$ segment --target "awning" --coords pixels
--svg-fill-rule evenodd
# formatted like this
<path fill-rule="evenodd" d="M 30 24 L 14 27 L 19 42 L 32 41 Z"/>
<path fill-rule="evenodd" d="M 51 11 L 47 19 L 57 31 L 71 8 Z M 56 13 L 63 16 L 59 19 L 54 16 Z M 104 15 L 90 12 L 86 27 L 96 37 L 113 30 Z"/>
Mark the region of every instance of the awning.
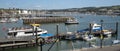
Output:
<path fill-rule="evenodd" d="M 55 36 L 52 34 L 44 33 L 46 34 L 41 34 L 40 37 L 45 38 Z"/>

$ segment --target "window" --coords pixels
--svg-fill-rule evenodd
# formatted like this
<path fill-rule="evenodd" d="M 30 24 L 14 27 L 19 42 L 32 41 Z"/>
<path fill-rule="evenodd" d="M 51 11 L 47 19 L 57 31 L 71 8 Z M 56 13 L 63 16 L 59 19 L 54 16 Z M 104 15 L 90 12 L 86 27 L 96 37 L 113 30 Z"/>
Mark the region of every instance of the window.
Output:
<path fill-rule="evenodd" d="M 17 32 L 11 32 L 7 34 L 10 36 L 16 36 L 17 34 Z"/>
<path fill-rule="evenodd" d="M 25 32 L 25 34 L 33 33 L 33 31 L 28 31 L 30 32 Z M 36 31 L 39 32 L 43 32 L 41 31 Z M 35 31 L 34 32 L 35 34 Z"/>

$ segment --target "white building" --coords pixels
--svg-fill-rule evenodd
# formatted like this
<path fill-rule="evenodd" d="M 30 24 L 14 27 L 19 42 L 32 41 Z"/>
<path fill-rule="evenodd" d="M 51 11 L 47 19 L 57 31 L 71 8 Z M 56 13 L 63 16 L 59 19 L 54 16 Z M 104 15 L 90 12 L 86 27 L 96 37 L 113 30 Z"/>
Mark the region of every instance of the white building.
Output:
<path fill-rule="evenodd" d="M 18 13 L 21 14 L 31 14 L 31 11 L 27 10 L 19 10 Z"/>

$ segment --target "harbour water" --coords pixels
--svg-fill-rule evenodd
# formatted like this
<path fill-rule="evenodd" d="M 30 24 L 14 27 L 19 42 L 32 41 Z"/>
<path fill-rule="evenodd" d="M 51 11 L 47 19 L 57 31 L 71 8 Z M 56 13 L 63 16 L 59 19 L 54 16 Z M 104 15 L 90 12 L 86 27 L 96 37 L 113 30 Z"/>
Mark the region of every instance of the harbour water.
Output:
<path fill-rule="evenodd" d="M 52 34 L 56 34 L 56 25 L 59 24 L 58 30 L 59 28 L 58 33 L 62 34 L 60 33 L 66 33 L 67 31 L 74 32 L 77 30 L 81 30 L 85 28 L 88 28 L 89 27 L 89 23 L 95 22 L 96 23 L 100 24 L 100 20 L 101 20 L 105 21 L 103 23 L 103 27 L 106 29 L 111 29 L 115 30 L 116 27 L 115 26 L 116 22 L 119 22 L 118 31 L 118 39 L 120 39 L 120 16 L 115 16 L 115 17 L 104 15 L 91 15 L 77 14 L 72 14 L 74 15 L 69 15 L 67 16 L 72 16 L 76 18 L 79 22 L 79 24 L 76 24 L 66 25 L 63 23 L 53 23 L 41 24 L 40 28 L 41 27 L 43 29 L 49 30 L 47 31 Z M 89 46 L 89 42 L 79 41 L 62 41 L 58 42 L 52 47 L 50 51 L 59 51 L 71 49 L 71 50 L 76 49 L 85 48 L 89 47 L 88 44 Z M 11 23 L 0 23 L 0 38 L 4 38 L 8 35 L 6 35 L 7 31 L 7 28 L 18 27 L 29 27 L 31 26 L 27 24 L 23 24 L 22 21 L 22 20 L 17 21 L 19 22 L 13 23 L 15 22 Z M 39 47 L 33 47 L 21 48 L 6 50 L 9 51 L 40 51 L 40 47 L 38 46 Z M 112 38 L 108 38 L 103 40 L 103 45 L 111 45 L 111 41 L 116 38 L 112 37 Z M 46 44 L 44 45 L 43 46 L 43 51 L 47 51 L 48 49 L 51 45 L 52 44 Z M 95 41 L 95 45 L 100 46 L 100 40 L 99 38 Z"/>

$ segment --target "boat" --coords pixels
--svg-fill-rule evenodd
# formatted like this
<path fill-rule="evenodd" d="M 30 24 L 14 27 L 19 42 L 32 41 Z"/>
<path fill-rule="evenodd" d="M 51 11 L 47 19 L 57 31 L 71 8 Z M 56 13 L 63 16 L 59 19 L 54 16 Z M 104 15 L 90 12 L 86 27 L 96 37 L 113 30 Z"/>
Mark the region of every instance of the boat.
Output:
<path fill-rule="evenodd" d="M 4 23 L 8 21 L 7 20 L 6 18 L 4 19 L 0 19 L 0 23 Z"/>
<path fill-rule="evenodd" d="M 76 38 L 76 36 L 74 35 L 68 35 L 70 36 L 66 36 L 65 40 L 75 40 Z"/>
<path fill-rule="evenodd" d="M 78 19 L 73 19 L 69 18 L 66 23 L 65 21 L 65 24 L 77 24 L 80 23 L 76 20 Z"/>
<path fill-rule="evenodd" d="M 91 47 L 96 48 L 97 48 L 99 47 L 95 45 L 91 45 Z"/>
<path fill-rule="evenodd" d="M 83 38 L 79 35 L 72 32 L 68 32 L 60 39 L 67 40 L 83 40 Z"/>
<path fill-rule="evenodd" d="M 17 22 L 19 20 L 16 18 L 10 18 L 8 22 Z"/>
<path fill-rule="evenodd" d="M 92 26 L 91 33 L 95 35 L 100 35 L 101 33 L 101 29 L 102 31 L 103 31 L 103 35 L 108 37 L 111 36 L 112 32 L 112 31 L 107 30 L 103 29 L 102 30 L 101 27 L 102 26 L 96 23 L 93 23 Z M 77 30 L 77 33 L 85 34 L 85 33 L 90 31 L 90 28 L 88 28 L 81 30 Z"/>
<path fill-rule="evenodd" d="M 0 23 L 5 23 L 7 21 L 5 20 L 0 20 Z"/>
<path fill-rule="evenodd" d="M 93 23 L 93 26 L 92 31 L 96 33 L 97 32 L 101 33 L 101 31 L 103 32 L 103 36 L 105 36 L 110 37 L 112 33 L 113 32 L 108 30 L 102 29 L 101 29 L 101 25 L 99 25 L 95 23 L 94 25 Z"/>
<path fill-rule="evenodd" d="M 8 30 L 8 34 L 7 32 L 8 37 L 17 37 L 30 36 L 36 35 L 36 31 L 33 31 L 33 28 L 25 28 L 21 27 L 23 28 L 9 28 Z M 47 30 L 42 29 L 38 27 L 37 28 L 37 35 L 43 34 L 48 32 L 47 31 Z M 34 30 L 35 30 L 35 29 L 34 28 Z"/>
<path fill-rule="evenodd" d="M 90 41 L 97 40 L 95 39 L 97 38 L 92 35 L 83 35 L 83 39 L 86 41 Z"/>
<path fill-rule="evenodd" d="M 96 40 L 96 36 L 95 38 L 92 34 L 89 34 L 89 31 L 87 31 L 82 35 L 80 36 L 84 39 L 83 40 L 87 41 L 91 41 Z"/>
<path fill-rule="evenodd" d="M 67 36 L 63 39 L 68 40 L 72 40 L 76 39 L 75 35 L 71 32 L 67 32 L 65 36 Z"/>
<path fill-rule="evenodd" d="M 0 19 L 0 23 L 8 23 L 13 22 L 17 22 L 19 20 L 16 18 L 11 18 L 7 19 L 8 18 L 4 19 Z"/>
<path fill-rule="evenodd" d="M 112 43 L 115 44 L 119 44 L 120 42 L 120 40 L 113 40 Z"/>

